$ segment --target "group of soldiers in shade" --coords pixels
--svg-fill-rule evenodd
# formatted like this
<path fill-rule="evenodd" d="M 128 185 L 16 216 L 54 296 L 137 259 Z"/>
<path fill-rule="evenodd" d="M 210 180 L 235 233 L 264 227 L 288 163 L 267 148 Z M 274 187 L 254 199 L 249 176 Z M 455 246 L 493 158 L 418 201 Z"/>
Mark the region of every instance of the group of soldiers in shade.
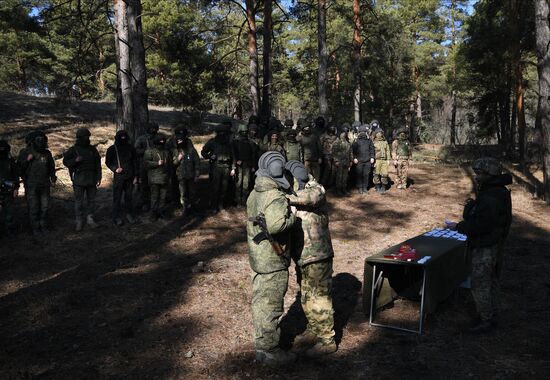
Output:
<path fill-rule="evenodd" d="M 153 220 L 166 217 L 165 210 L 166 195 L 170 184 L 178 188 L 179 202 L 184 211 L 190 207 L 188 201 L 191 185 L 199 177 L 199 157 L 191 141 L 187 136 L 187 129 L 183 126 L 177 126 L 171 139 L 158 132 L 158 125 L 151 123 L 148 128 L 147 134 L 137 139 L 135 145 L 131 143 L 129 134 L 123 130 L 116 132 L 114 144 L 106 150 L 105 165 L 113 172 L 113 221 L 115 225 L 122 225 L 125 219 L 130 224 L 137 223 L 133 205 L 133 186 L 138 186 L 143 210 L 150 213 L 146 219 Z M 50 200 L 50 189 L 57 181 L 55 163 L 48 146 L 47 136 L 42 131 L 33 131 L 26 136 L 27 145 L 19 153 L 17 160 L 11 156 L 11 146 L 4 140 L 0 140 L 0 199 L 7 229 L 15 231 L 13 207 L 14 199 L 17 195 L 21 178 L 25 187 L 31 230 L 34 235 L 48 232 L 48 211 Z M 95 219 L 97 189 L 101 185 L 102 177 L 101 158 L 97 148 L 90 143 L 91 133 L 87 128 L 77 129 L 75 144 L 63 153 L 63 164 L 68 168 L 74 191 L 76 232 L 81 231 L 86 224 L 93 229 L 98 226 Z"/>
<path fill-rule="evenodd" d="M 334 125 L 325 126 L 324 117 L 319 117 L 311 124 L 300 118 L 295 126 L 293 120 L 286 120 L 284 125 L 274 119 L 266 122 L 251 116 L 248 125 L 240 125 L 233 135 L 230 122 L 217 127 L 215 138 L 207 142 L 200 154 L 210 161 L 210 207 L 214 212 L 233 202 L 240 205 L 244 204 L 253 186 L 258 159 L 264 152 L 273 151 L 280 153 L 286 160 L 301 162 L 312 175 L 327 189 L 332 188 L 336 195 L 343 196 L 349 194 L 348 190 L 354 182 L 358 192 L 363 195 L 368 193 L 371 179 L 377 193 L 384 194 L 390 183 L 388 171 L 391 164 L 395 165 L 397 172 L 396 184 L 397 189 L 407 189 L 407 174 L 412 152 L 406 129 L 399 130 L 391 146 L 387 142 L 385 134 L 376 120 L 368 124 L 355 123 L 351 126 L 344 122 L 339 129 Z"/>

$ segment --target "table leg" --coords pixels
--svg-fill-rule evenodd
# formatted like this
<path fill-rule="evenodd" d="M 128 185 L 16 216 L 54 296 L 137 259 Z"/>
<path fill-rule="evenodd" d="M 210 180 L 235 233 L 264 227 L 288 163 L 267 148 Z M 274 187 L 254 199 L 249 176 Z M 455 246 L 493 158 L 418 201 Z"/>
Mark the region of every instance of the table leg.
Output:
<path fill-rule="evenodd" d="M 426 284 L 427 272 L 426 268 L 424 266 L 423 273 L 423 280 L 421 296 L 420 318 L 419 327 L 419 334 L 422 334 L 423 329 L 424 315 L 425 295 Z"/>

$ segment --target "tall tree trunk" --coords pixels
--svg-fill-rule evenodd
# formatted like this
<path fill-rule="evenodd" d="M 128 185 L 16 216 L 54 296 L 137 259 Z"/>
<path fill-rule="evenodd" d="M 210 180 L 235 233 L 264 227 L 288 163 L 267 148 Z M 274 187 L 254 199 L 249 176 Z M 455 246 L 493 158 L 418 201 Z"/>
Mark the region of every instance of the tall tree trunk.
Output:
<path fill-rule="evenodd" d="M 543 196 L 546 202 L 550 204 L 550 45 L 550 23 L 549 19 L 550 15 L 550 8 L 547 0 L 536 0 L 535 5 L 536 41 L 538 64 L 539 99 L 537 113 L 542 134 L 543 188 Z"/>
<path fill-rule="evenodd" d="M 456 92 L 455 88 L 456 78 L 456 65 L 454 60 L 455 58 L 453 53 L 452 72 L 452 88 L 451 97 L 452 105 L 451 114 L 450 137 L 450 142 L 453 147 L 456 143 L 456 111 L 457 107 L 456 100 Z M 456 29 L 455 22 L 456 0 L 451 0 L 451 48 L 453 52 L 456 45 Z"/>
<path fill-rule="evenodd" d="M 452 146 L 456 146 L 456 118 L 457 108 L 456 91 L 452 89 L 451 99 L 452 103 L 451 108 L 451 115 L 450 136 L 450 142 Z"/>
<path fill-rule="evenodd" d="M 328 51 L 326 39 L 326 16 L 327 8 L 326 6 L 327 0 L 318 0 L 317 7 L 318 45 L 318 59 L 319 65 L 317 82 L 319 102 L 319 114 L 325 118 L 328 112 L 327 90 L 327 77 L 328 55 Z"/>
<path fill-rule="evenodd" d="M 516 87 L 515 92 L 516 98 L 517 120 L 518 135 L 519 155 L 520 161 L 523 167 L 525 160 L 525 150 L 526 140 L 525 136 L 526 130 L 526 125 L 524 103 L 524 93 L 525 91 L 523 83 L 523 69 L 521 64 L 518 64 L 516 68 Z"/>
<path fill-rule="evenodd" d="M 256 35 L 257 31 L 255 17 L 254 0 L 246 0 L 246 7 L 248 27 L 248 43 L 249 65 L 249 72 L 250 94 L 252 106 L 252 113 L 255 115 L 259 115 L 260 109 L 260 99 L 258 75 L 258 62 L 257 39 Z"/>
<path fill-rule="evenodd" d="M 355 88 L 354 97 L 354 121 L 358 121 L 361 122 L 361 76 L 361 60 L 362 38 L 361 34 L 363 26 L 360 14 L 360 0 L 353 0 L 353 15 L 354 29 L 353 40 L 354 62 L 354 67 L 353 65 L 354 73 Z"/>
<path fill-rule="evenodd" d="M 264 14 L 263 37 L 263 76 L 262 99 L 262 114 L 266 117 L 271 117 L 271 100 L 270 98 L 272 82 L 272 59 L 271 55 L 272 49 L 272 0 L 264 0 Z"/>
<path fill-rule="evenodd" d="M 135 138 L 145 133 L 146 127 L 149 119 L 148 110 L 148 100 L 147 81 L 145 59 L 145 51 L 143 43 L 142 23 L 141 21 L 142 13 L 141 0 L 127 0 L 128 35 L 130 48 L 130 61 L 132 77 L 132 90 L 134 113 L 134 117 L 133 130 L 128 133 Z"/>
<path fill-rule="evenodd" d="M 118 70 L 117 75 L 120 82 L 120 95 L 121 101 L 116 104 L 122 108 L 116 113 L 121 116 L 118 125 L 119 129 L 127 130 L 132 137 L 133 127 L 133 108 L 132 85 L 131 78 L 132 76 L 130 62 L 130 50 L 128 40 L 128 28 L 126 4 L 124 0 L 115 0 L 115 22 L 116 30 L 115 32 L 118 49 Z"/>

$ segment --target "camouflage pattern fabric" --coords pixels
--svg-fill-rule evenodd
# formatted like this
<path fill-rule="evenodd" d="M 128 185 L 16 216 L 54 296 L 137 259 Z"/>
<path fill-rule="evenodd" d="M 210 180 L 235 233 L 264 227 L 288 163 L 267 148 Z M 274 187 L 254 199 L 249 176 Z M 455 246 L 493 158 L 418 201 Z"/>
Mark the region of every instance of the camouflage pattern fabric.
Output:
<path fill-rule="evenodd" d="M 256 165 L 250 162 L 243 162 L 237 168 L 236 179 L 235 200 L 237 204 L 242 205 L 246 204 L 246 201 L 249 195 L 251 186 L 253 179 L 255 167 Z"/>
<path fill-rule="evenodd" d="M 332 148 L 332 155 L 334 162 L 335 184 L 337 192 L 345 192 L 347 189 L 349 170 L 352 160 L 352 154 L 351 143 L 342 137 L 337 141 L 336 141 Z"/>
<path fill-rule="evenodd" d="M 148 205 L 150 202 L 150 190 L 148 178 L 148 171 L 144 163 L 143 159 L 145 151 L 153 146 L 153 140 L 156 135 L 150 134 L 146 134 L 137 138 L 135 143 L 135 147 L 138 158 L 138 167 L 139 183 L 138 188 L 140 195 L 140 200 L 143 205 Z"/>
<path fill-rule="evenodd" d="M 25 193 L 28 205 L 31 228 L 34 230 L 47 226 L 47 219 L 50 197 L 50 186 L 49 184 L 45 186 L 37 186 L 33 185 L 25 186 Z"/>
<path fill-rule="evenodd" d="M 334 312 L 332 302 L 332 286 L 333 260 L 330 258 L 322 261 L 312 263 L 301 267 L 302 274 L 301 293 L 301 302 L 304 313 L 308 321 L 307 329 L 317 337 L 321 343 L 326 344 L 334 343 L 335 332 L 334 329 Z"/>
<path fill-rule="evenodd" d="M 490 320 L 494 315 L 498 313 L 500 289 L 497 270 L 499 266 L 498 260 L 499 256 L 499 245 L 472 249 L 472 275 L 471 273 L 472 287 L 471 291 L 475 302 L 477 311 L 482 320 Z"/>
<path fill-rule="evenodd" d="M 71 180 L 75 186 L 85 187 L 94 186 L 102 179 L 101 159 L 99 153 L 95 147 L 90 145 L 84 146 L 76 144 L 63 154 L 63 163 L 69 170 L 71 174 Z M 77 157 L 81 157 L 81 162 L 76 161 Z"/>
<path fill-rule="evenodd" d="M 305 159 L 304 164 L 309 173 L 316 178 L 320 178 L 321 172 L 321 168 L 319 163 L 316 159 L 315 161 L 306 160 Z"/>
<path fill-rule="evenodd" d="M 160 184 L 153 183 L 150 184 L 151 204 L 150 210 L 153 218 L 156 218 L 162 215 L 165 209 L 166 203 L 166 198 L 168 187 L 168 183 Z"/>
<path fill-rule="evenodd" d="M 303 152 L 302 147 L 300 143 L 296 141 L 291 141 L 287 140 L 284 147 L 286 152 L 287 158 L 287 160 L 294 160 L 298 161 L 303 162 Z"/>
<path fill-rule="evenodd" d="M 396 163 L 397 163 L 396 167 L 397 173 L 397 188 L 406 188 L 407 186 L 408 171 L 409 165 L 409 160 L 405 159 L 398 159 Z"/>
<path fill-rule="evenodd" d="M 296 219 L 295 215 L 290 211 L 289 202 L 284 193 L 272 178 L 261 176 L 256 178 L 255 186 L 247 201 L 247 216 L 251 218 L 255 217 L 262 213 L 265 215 L 268 231 L 274 238 L 284 249 L 283 254 L 279 257 L 268 240 L 264 240 L 257 244 L 252 239 L 261 232 L 259 227 L 249 220 L 247 222 L 247 238 L 249 250 L 249 260 L 252 270 L 258 273 L 269 273 L 287 269 L 290 263 L 289 232 Z"/>
<path fill-rule="evenodd" d="M 286 293 L 288 285 L 288 270 L 285 269 L 270 273 L 258 273 L 254 272 L 252 275 L 252 318 L 254 329 L 254 344 L 256 350 L 264 350 L 269 351 L 279 346 L 280 334 L 279 319 L 283 313 L 284 309 L 284 297 Z"/>
<path fill-rule="evenodd" d="M 373 175 L 373 183 L 377 185 L 381 184 L 386 185 L 389 183 L 388 172 L 388 162 L 391 158 L 391 153 L 389 145 L 385 139 L 376 137 L 374 141 L 375 153 L 375 160 Z"/>
<path fill-rule="evenodd" d="M 83 219 L 84 215 L 93 215 L 95 212 L 95 201 L 97 193 L 97 188 L 95 185 L 91 186 L 81 186 L 73 185 L 74 192 L 75 204 L 75 213 L 76 219 L 81 220 Z M 86 210 L 84 210 L 84 196 L 87 200 L 87 205 Z"/>
<path fill-rule="evenodd" d="M 234 164 L 233 150 L 229 140 L 222 135 L 217 135 L 215 138 L 211 139 L 206 143 L 201 151 L 202 156 L 210 161 L 209 174 L 210 198 L 210 208 L 219 210 L 227 199 L 230 187 L 230 183 L 231 179 L 230 174 Z"/>
<path fill-rule="evenodd" d="M 267 144 L 265 144 L 265 151 L 275 151 L 281 153 L 286 159 L 286 152 L 283 146 L 278 142 L 277 143 L 267 142 Z"/>
<path fill-rule="evenodd" d="M 295 195 L 289 195 L 288 197 L 290 204 L 296 206 L 297 210 L 296 217 L 301 222 L 299 228 L 292 228 L 292 244 L 291 246 L 292 256 L 298 258 L 298 264 L 301 266 L 326 259 L 334 256 L 329 227 L 329 220 L 326 205 L 326 198 L 325 189 L 310 175 L 309 180 L 306 184 L 304 190 L 298 190 Z"/>
<path fill-rule="evenodd" d="M 181 206 L 185 209 L 185 208 L 190 206 L 192 201 L 191 199 L 192 197 L 192 192 L 194 183 L 194 179 L 185 179 L 183 178 L 178 180 L 178 186 L 180 197 L 179 201 Z"/>
<path fill-rule="evenodd" d="M 150 148 L 145 151 L 144 158 L 144 164 L 149 173 L 147 175 L 149 184 L 159 184 L 164 185 L 168 184 L 169 180 L 171 158 L 169 150 L 154 148 Z M 158 163 L 160 160 L 164 161 L 163 165 L 159 166 Z"/>

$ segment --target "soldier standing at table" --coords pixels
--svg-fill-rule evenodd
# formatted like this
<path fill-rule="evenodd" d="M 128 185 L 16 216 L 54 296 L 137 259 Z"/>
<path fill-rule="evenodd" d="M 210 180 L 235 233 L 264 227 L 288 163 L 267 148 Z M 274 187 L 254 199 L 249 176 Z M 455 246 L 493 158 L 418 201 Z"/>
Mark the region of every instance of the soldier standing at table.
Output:
<path fill-rule="evenodd" d="M 293 187 L 295 194 L 287 196 L 291 205 L 297 208 L 296 216 L 297 220 L 291 232 L 291 257 L 296 258 L 301 276 L 301 302 L 303 310 L 308 321 L 306 331 L 295 339 L 295 350 L 307 348 L 304 355 L 314 358 L 335 352 L 337 348 L 335 337 L 332 298 L 333 249 L 330 234 L 325 189 L 307 171 L 303 164 L 297 161 L 289 161 L 285 167 L 294 177 L 294 183 Z"/>
<path fill-rule="evenodd" d="M 386 140 L 382 129 L 379 129 L 374 132 L 374 137 L 375 159 L 373 175 L 373 180 L 376 190 L 379 194 L 384 194 L 389 183 L 389 176 L 388 163 L 391 159 L 391 151 L 389 145 Z"/>
<path fill-rule="evenodd" d="M 503 246 L 509 231 L 512 219 L 512 204 L 510 192 L 505 186 L 512 184 L 512 176 L 508 173 L 504 173 L 500 162 L 493 158 L 479 158 L 472 165 L 475 175 L 474 179 L 477 187 L 477 195 L 475 200 L 469 199 L 466 203 L 463 213 L 464 220 L 459 223 L 448 223 L 448 227 L 468 236 L 468 246 L 471 251 L 472 261 L 471 290 L 479 317 L 469 332 L 476 333 L 483 333 L 492 329 L 495 324 L 495 318 L 499 310 L 500 302 L 500 278 L 503 261 Z"/>
<path fill-rule="evenodd" d="M 145 151 L 153 147 L 153 140 L 158 133 L 159 129 L 159 124 L 150 122 L 147 127 L 147 133 L 137 138 L 135 142 L 135 147 L 138 158 L 139 189 L 141 206 L 143 211 L 148 211 L 150 207 L 150 188 L 147 176 L 148 170 L 143 161 Z"/>
<path fill-rule="evenodd" d="M 236 172 L 234 164 L 233 153 L 230 141 L 230 134 L 231 122 L 226 122 L 216 128 L 216 136 L 205 144 L 201 152 L 202 157 L 209 160 L 210 164 L 209 173 L 210 199 L 210 210 L 217 214 L 227 201 L 231 177 L 234 177 Z"/>
<path fill-rule="evenodd" d="M 1 208 L 0 213 L 0 228 L 4 228 L 11 233 L 16 233 L 16 227 L 14 219 L 14 198 L 17 197 L 19 186 L 19 171 L 15 160 L 10 153 L 11 148 L 7 141 L 3 140 L 0 140 L 0 204 Z M 0 237 L 2 234 L 2 229 L 0 229 Z"/>
<path fill-rule="evenodd" d="M 332 145 L 332 155 L 334 162 L 335 179 L 336 193 L 339 195 L 345 195 L 347 192 L 348 176 L 353 158 L 352 151 L 352 147 L 348 136 L 349 128 L 344 127 L 340 135 L 340 138 Z"/>
<path fill-rule="evenodd" d="M 254 343 L 257 361 L 270 366 L 279 366 L 288 364 L 295 360 L 295 355 L 280 349 L 280 333 L 279 320 L 284 310 L 284 297 L 288 287 L 288 268 L 290 264 L 290 230 L 296 219 L 294 214 L 285 195 L 290 186 L 284 174 L 285 159 L 279 152 L 266 152 L 259 159 L 255 185 L 247 201 L 247 237 L 249 252 L 249 260 L 252 271 L 252 318 L 254 329 Z M 265 230 L 261 223 L 254 222 L 263 217 Z M 271 236 L 274 242 L 268 241 Z"/>
<path fill-rule="evenodd" d="M 97 194 L 97 190 L 101 183 L 102 178 L 101 159 L 98 151 L 90 142 L 91 132 L 86 128 L 79 128 L 76 133 L 76 142 L 63 156 L 63 164 L 68 168 L 73 184 L 75 203 L 75 211 L 76 223 L 75 230 L 78 232 L 83 229 L 84 221 L 84 217 L 86 214 L 86 224 L 92 228 L 99 227 L 94 218 L 95 208 L 95 199 Z M 87 201 L 87 206 L 86 211 L 84 211 L 84 197 Z"/>
<path fill-rule="evenodd" d="M 397 189 L 407 189 L 407 177 L 409 165 L 412 154 L 412 150 L 408 139 L 406 130 L 401 130 L 398 134 L 398 138 L 392 142 L 392 146 L 394 165 L 397 171 Z"/>
<path fill-rule="evenodd" d="M 18 161 L 21 177 L 23 181 L 25 189 L 25 194 L 28 205 L 31 229 L 34 235 L 41 233 L 47 232 L 48 226 L 48 222 L 47 218 L 50 198 L 50 189 L 57 181 L 55 165 L 51 152 L 47 149 L 48 143 L 47 135 L 40 131 L 29 133 L 29 145 L 21 150 L 19 154 Z"/>
<path fill-rule="evenodd" d="M 133 186 L 138 183 L 137 160 L 137 155 L 135 149 L 130 142 L 130 137 L 125 130 L 121 130 L 115 133 L 115 143 L 107 149 L 105 161 L 106 166 L 113 172 L 113 223 L 118 226 L 123 225 L 122 199 L 124 196 L 124 203 L 126 218 L 129 223 L 134 225 L 135 221 L 133 210 Z"/>
<path fill-rule="evenodd" d="M 233 156 L 235 162 L 236 172 L 236 179 L 235 200 L 238 205 L 245 205 L 250 192 L 257 161 L 258 159 L 258 148 L 256 144 L 248 138 L 249 131 L 247 126 L 243 125 L 239 125 L 238 134 L 232 142 Z"/>

